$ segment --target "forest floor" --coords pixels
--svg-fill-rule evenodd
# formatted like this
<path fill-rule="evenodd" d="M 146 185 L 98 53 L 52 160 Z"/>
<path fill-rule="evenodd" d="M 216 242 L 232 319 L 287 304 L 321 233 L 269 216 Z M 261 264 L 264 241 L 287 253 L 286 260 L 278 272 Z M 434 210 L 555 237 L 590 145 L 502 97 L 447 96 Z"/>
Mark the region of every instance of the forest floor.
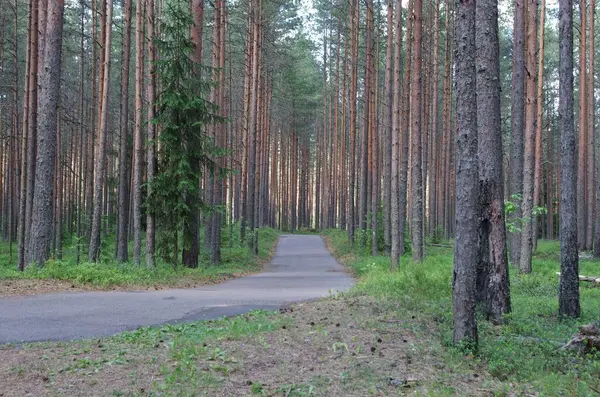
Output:
<path fill-rule="evenodd" d="M 583 315 L 579 320 L 562 320 L 557 317 L 557 299 L 558 243 L 540 241 L 534 261 L 534 272 L 530 275 L 511 274 L 513 311 L 503 326 L 494 326 L 480 319 L 479 351 L 475 353 L 451 346 L 452 327 L 451 288 L 452 248 L 430 247 L 424 264 L 411 264 L 409 258 L 403 258 L 400 271 L 389 272 L 389 258 L 368 256 L 369 249 L 353 250 L 346 242 L 344 233 L 332 231 L 326 234 L 332 251 L 350 267 L 360 282 L 351 292 L 318 301 L 299 303 L 276 312 L 256 311 L 232 318 L 140 329 L 107 338 L 64 343 L 42 343 L 0 347 L 0 396 L 45 395 L 81 396 L 90 395 L 124 396 L 193 395 L 228 396 L 238 395 L 309 396 L 423 395 L 438 396 L 535 396 L 540 395 L 591 396 L 600 394 L 600 356 L 580 355 L 558 350 L 577 330 L 578 325 L 597 321 L 600 289 L 582 283 L 581 292 Z M 582 259 L 581 274 L 600 274 L 600 262 Z"/>
<path fill-rule="evenodd" d="M 228 241 L 224 242 L 222 250 L 222 265 L 210 267 L 207 256 L 202 257 L 198 268 L 192 269 L 181 267 L 177 269 L 159 260 L 156 267 L 150 271 L 144 266 L 136 266 L 131 263 L 121 264 L 114 263 L 114 236 L 109 236 L 103 244 L 101 260 L 98 264 L 85 262 L 86 254 L 82 246 L 81 263 L 76 264 L 75 255 L 75 245 L 67 245 L 64 249 L 63 261 L 51 259 L 42 269 L 31 265 L 23 272 L 16 270 L 16 248 L 12 246 L 12 255 L 7 243 L 0 244 L 0 297 L 31 295 L 60 292 L 91 291 L 99 291 L 160 290 L 170 288 L 193 288 L 203 285 L 214 284 L 261 271 L 270 258 L 280 233 L 272 229 L 262 229 L 260 233 L 258 262 L 245 247 L 240 247 L 236 241 L 230 248 Z M 235 240 L 240 236 L 234 236 Z"/>

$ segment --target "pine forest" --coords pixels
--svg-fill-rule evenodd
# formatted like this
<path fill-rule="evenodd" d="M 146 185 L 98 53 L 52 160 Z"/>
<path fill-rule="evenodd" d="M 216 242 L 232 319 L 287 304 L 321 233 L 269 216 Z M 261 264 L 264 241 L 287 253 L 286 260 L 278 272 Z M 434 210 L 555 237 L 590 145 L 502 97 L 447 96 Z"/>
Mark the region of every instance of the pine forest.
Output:
<path fill-rule="evenodd" d="M 600 133 L 596 75 L 596 0 L 52 0 L 0 0 L 0 357 L 7 356 L 5 369 L 0 363 L 0 395 L 249 395 L 508 395 L 600 395 Z M 63 313 L 53 302 L 65 292 L 87 295 L 91 291 L 188 290 L 205 289 L 211 307 L 236 307 L 205 318 L 192 306 L 185 314 L 160 317 L 160 305 L 138 303 L 158 317 L 131 321 L 99 333 L 33 334 L 26 306 L 8 306 L 30 295 Z M 83 338 L 72 348 L 108 354 L 84 338 L 103 337 L 142 326 L 222 318 L 227 319 L 180 325 L 111 337 L 106 344 L 143 357 L 123 364 L 142 379 L 133 387 L 116 373 L 83 386 L 61 378 L 64 355 L 52 354 L 42 383 L 27 369 L 27 359 L 9 343 Z M 239 351 L 233 360 L 235 340 L 247 338 L 276 353 Z M 150 380 L 146 344 L 167 349 L 152 361 L 164 366 Z M 335 297 L 287 310 L 288 304 L 327 295 L 315 292 L 320 285 Z M 235 304 L 220 298 L 221 284 L 239 298 Z M 21 313 L 14 320 L 32 333 L 31 339 L 10 324 L 11 313 Z M 257 288 L 242 283 L 262 274 L 265 279 Z M 290 265 L 286 281 L 281 281 L 277 268 Z M 78 378 L 84 366 L 78 361 L 71 373 Z M 67 327 L 69 317 L 47 317 Z M 174 306 L 188 305 L 173 291 Z M 300 291 L 288 299 L 288 282 Z M 111 361 L 98 359 L 101 374 Z M 44 329 L 50 320 L 30 320 Z M 239 326 L 237 315 L 249 316 Z"/>

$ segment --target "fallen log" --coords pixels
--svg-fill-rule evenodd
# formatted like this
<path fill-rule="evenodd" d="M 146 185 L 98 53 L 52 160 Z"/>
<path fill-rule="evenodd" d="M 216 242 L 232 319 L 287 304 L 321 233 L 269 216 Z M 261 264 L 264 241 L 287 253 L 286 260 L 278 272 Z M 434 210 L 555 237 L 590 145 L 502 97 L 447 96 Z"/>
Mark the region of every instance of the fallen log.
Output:
<path fill-rule="evenodd" d="M 579 275 L 579 280 L 582 281 L 591 282 L 595 284 L 600 284 L 600 276 L 587 276 Z M 561 274 L 560 272 L 556 272 L 556 275 L 560 276 Z"/>
<path fill-rule="evenodd" d="M 589 324 L 581 326 L 579 332 L 575 334 L 571 340 L 568 343 L 561 347 L 561 350 L 574 350 L 583 353 L 587 353 L 591 351 L 596 350 L 600 351 L 600 326 L 593 324 Z"/>

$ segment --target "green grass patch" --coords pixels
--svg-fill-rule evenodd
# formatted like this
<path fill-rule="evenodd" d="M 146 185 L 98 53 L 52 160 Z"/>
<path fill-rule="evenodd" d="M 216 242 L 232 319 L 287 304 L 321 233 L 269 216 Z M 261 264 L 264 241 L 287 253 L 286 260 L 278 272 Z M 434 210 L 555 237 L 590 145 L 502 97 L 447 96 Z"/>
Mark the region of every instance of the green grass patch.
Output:
<path fill-rule="evenodd" d="M 278 231 L 268 228 L 259 230 L 259 253 L 257 259 L 246 246 L 240 246 L 239 238 L 232 236 L 237 241 L 229 241 L 230 237 L 224 232 L 222 251 L 222 263 L 217 266 L 210 266 L 207 252 L 201 254 L 199 267 L 194 270 L 180 266 L 176 269 L 158 259 L 155 269 L 128 263 L 115 263 L 114 258 L 114 237 L 108 237 L 104 239 L 102 250 L 102 260 L 98 263 L 83 262 L 77 265 L 75 257 L 76 246 L 65 246 L 63 260 L 49 260 L 44 267 L 28 266 L 24 272 L 16 270 L 16 247 L 13 246 L 13 261 L 10 260 L 9 248 L 7 243 L 0 244 L 0 280 L 36 279 L 45 280 L 51 279 L 71 282 L 79 286 L 91 286 L 101 288 L 123 287 L 182 286 L 214 282 L 260 270 L 264 262 L 270 255 L 279 235 Z M 81 260 L 87 259 L 87 251 L 82 246 Z"/>
<path fill-rule="evenodd" d="M 533 261 L 533 273 L 521 276 L 515 268 L 510 269 L 512 311 L 503 326 L 494 326 L 480 318 L 479 322 L 480 342 L 476 358 L 486 365 L 491 375 L 504 383 L 523 385 L 522 393 L 534 390 L 546 395 L 586 396 L 600 393 L 600 355 L 578 355 L 558 349 L 578 330 L 578 326 L 597 321 L 600 311 L 600 289 L 584 282 L 580 286 L 582 313 L 581 319 L 559 319 L 558 314 L 558 295 L 559 245 L 557 241 L 540 240 Z M 452 328 L 451 278 L 453 263 L 453 248 L 427 247 L 427 254 L 423 263 L 413 263 L 408 255 L 402 258 L 399 270 L 391 272 L 389 257 L 372 257 L 360 249 L 353 249 L 348 242 L 346 233 L 335 230 L 325 232 L 335 254 L 343 259 L 359 278 L 359 282 L 352 293 L 367 295 L 398 302 L 405 316 L 409 313 L 424 316 L 438 325 L 438 336 L 446 347 L 445 358 L 450 362 L 459 362 L 464 359 L 462 352 L 451 346 Z M 600 260 L 584 259 L 580 261 L 580 273 L 586 275 L 600 275 Z"/>
<path fill-rule="evenodd" d="M 110 338 L 110 343 L 116 346 L 128 345 L 137 348 L 159 348 L 163 346 L 168 348 L 169 355 L 168 359 L 163 361 L 160 371 L 162 381 L 153 383 L 153 390 L 162 393 L 167 392 L 171 395 L 193 395 L 200 390 L 209 390 L 220 387 L 229 374 L 239 368 L 241 358 L 232 356 L 226 351 L 219 348 L 219 342 L 226 340 L 235 340 L 251 337 L 255 335 L 276 330 L 291 323 L 283 316 L 274 316 L 273 312 L 258 310 L 245 315 L 215 320 L 169 325 L 161 327 L 144 327 L 132 332 L 127 332 Z M 198 366 L 198 359 L 203 359 L 210 364 L 202 368 Z"/>

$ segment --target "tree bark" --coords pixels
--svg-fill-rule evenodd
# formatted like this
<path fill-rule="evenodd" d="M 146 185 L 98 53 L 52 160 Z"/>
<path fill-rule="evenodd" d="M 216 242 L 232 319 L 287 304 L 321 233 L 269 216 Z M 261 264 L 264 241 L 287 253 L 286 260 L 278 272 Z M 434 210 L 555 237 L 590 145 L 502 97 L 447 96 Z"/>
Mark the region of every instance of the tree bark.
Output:
<path fill-rule="evenodd" d="M 121 88 L 120 138 L 119 143 L 119 169 L 118 202 L 117 237 L 118 235 L 116 258 L 118 262 L 128 262 L 129 208 L 129 201 L 130 197 L 129 186 L 130 167 L 129 146 L 129 76 L 131 52 L 131 20 L 132 0 L 125 0 L 124 9 L 125 7 L 122 53 Z"/>
<path fill-rule="evenodd" d="M 476 6 L 476 59 L 477 79 L 476 83 L 477 97 L 477 124 L 479 168 L 479 202 L 481 214 L 479 221 L 479 235 L 480 253 L 477 270 L 477 300 L 482 303 L 487 319 L 495 323 L 501 323 L 503 316 L 511 310 L 504 210 L 504 198 L 502 168 L 502 141 L 500 95 L 501 95 L 498 20 L 498 0 L 478 0 Z"/>
<path fill-rule="evenodd" d="M 134 245 L 134 264 L 139 265 L 141 260 L 142 220 L 142 189 L 141 191 L 142 179 L 143 149 L 142 121 L 143 115 L 143 98 L 144 68 L 144 26 L 143 22 L 144 14 L 144 0 L 136 0 L 136 52 L 135 75 L 135 104 L 133 170 L 133 223 Z"/>
<path fill-rule="evenodd" d="M 391 134 L 392 138 L 391 179 L 391 261 L 392 269 L 396 269 L 399 265 L 400 255 L 404 242 L 400 240 L 401 233 L 400 228 L 399 176 L 400 144 L 401 104 L 402 97 L 401 82 L 401 69 L 402 35 L 402 0 L 396 0 L 396 12 L 395 19 L 396 34 L 394 38 L 394 55 L 393 78 L 393 96 L 392 117 L 392 129 Z"/>
<path fill-rule="evenodd" d="M 533 208 L 540 206 L 540 200 L 541 190 L 543 186 L 542 177 L 543 144 L 542 140 L 543 122 L 543 87 L 544 65 L 544 51 L 545 15 L 546 9 L 545 0 L 542 0 L 541 5 L 539 27 L 539 36 L 537 83 L 537 100 L 535 146 L 535 170 L 534 179 Z M 533 232 L 532 237 L 532 252 L 536 252 L 538 235 L 538 227 L 540 216 L 536 215 L 532 217 L 532 228 Z"/>
<path fill-rule="evenodd" d="M 182 253 L 182 263 L 184 267 L 194 268 L 198 267 L 198 257 L 200 252 L 199 233 L 199 228 L 200 216 L 199 211 L 195 211 L 191 214 L 189 222 L 184 227 L 184 241 L 188 242 L 189 246 L 184 246 Z M 193 57 L 196 67 L 194 72 L 197 79 L 201 79 L 201 70 L 200 66 L 202 62 L 203 44 L 202 38 L 203 36 L 204 12 L 204 0 L 192 0 L 192 10 L 194 23 L 191 30 L 191 38 L 194 44 L 194 50 Z M 200 199 L 198 194 L 187 198 L 187 202 L 189 206 L 194 206 L 193 201 Z M 198 171 L 200 166 L 197 161 L 193 165 L 194 171 Z"/>
<path fill-rule="evenodd" d="M 435 0 L 434 5 L 433 24 L 434 22 L 433 41 L 433 54 L 432 71 L 433 77 L 432 81 L 431 116 L 431 150 L 430 161 L 431 165 L 429 174 L 428 185 L 428 205 L 429 233 L 432 235 L 436 233 L 436 228 L 438 224 L 437 200 L 439 200 L 437 188 L 437 181 L 439 178 L 440 151 L 439 144 L 439 122 L 438 118 L 439 108 L 439 11 L 439 0 Z"/>
<path fill-rule="evenodd" d="M 517 207 L 510 220 L 515 226 L 515 231 L 509 233 L 510 262 L 515 265 L 520 263 L 521 244 L 520 221 L 522 214 L 520 197 L 523 191 L 523 172 L 524 150 L 523 133 L 524 129 L 525 105 L 524 101 L 525 93 L 525 0 L 515 0 L 515 15 L 513 37 L 513 70 L 511 104 L 511 120 L 512 128 L 511 132 L 509 198 Z"/>
<path fill-rule="evenodd" d="M 456 19 L 456 59 L 455 63 L 456 73 L 456 109 L 458 137 L 457 142 L 456 197 L 456 240 L 454 252 L 454 266 L 452 284 L 453 291 L 454 343 L 466 343 L 476 346 L 478 337 L 477 330 L 475 303 L 476 293 L 476 272 L 479 255 L 478 229 L 480 210 L 477 150 L 478 150 L 475 45 L 475 29 L 476 9 L 474 0 L 461 0 L 458 4 Z"/>
<path fill-rule="evenodd" d="M 577 217 L 576 208 L 577 202 L 575 177 L 576 179 L 576 136 L 574 127 L 573 96 L 573 0 L 559 0 L 559 126 L 561 150 L 560 163 L 561 174 L 560 181 L 560 203 L 559 212 L 560 234 L 560 252 L 561 274 L 559 290 L 559 315 L 578 318 L 580 314 L 579 289 L 579 266 L 577 232 Z"/>
<path fill-rule="evenodd" d="M 578 240 L 578 245 L 580 250 L 585 250 L 587 213 L 586 202 L 586 167 L 587 123 L 587 117 L 586 113 L 587 103 L 587 81 L 586 77 L 587 73 L 587 35 L 586 0 L 579 0 L 580 17 L 579 42 L 579 99 L 578 148 L 577 183 L 576 187 L 577 191 L 577 222 L 578 230 L 577 234 Z"/>
<path fill-rule="evenodd" d="M 412 87 L 411 84 L 411 67 L 413 63 L 412 53 L 413 47 L 408 41 L 413 39 L 412 33 L 413 33 L 414 18 L 411 16 L 414 8 L 414 0 L 409 0 L 407 12 L 408 17 L 406 55 L 404 75 L 403 97 L 401 127 L 401 159 L 399 175 L 399 228 L 400 234 L 399 238 L 400 248 L 400 257 L 404 254 L 407 226 L 406 228 L 408 207 L 407 203 L 408 199 L 408 171 L 410 138 L 410 112 L 411 108 L 410 97 Z"/>
<path fill-rule="evenodd" d="M 424 256 L 424 245 L 423 226 L 424 222 L 422 157 L 423 151 L 421 135 L 423 133 L 422 128 L 421 108 L 422 106 L 422 75 L 421 71 L 422 55 L 422 17 L 423 5 L 422 0 L 415 0 L 414 7 L 414 31 L 413 50 L 414 54 L 412 71 L 411 100 L 411 211 L 411 222 L 412 254 L 413 260 L 419 262 L 423 260 Z"/>
<path fill-rule="evenodd" d="M 156 173 L 156 152 L 157 148 L 156 137 L 156 126 L 153 121 L 155 117 L 156 80 L 154 63 L 157 58 L 156 53 L 156 46 L 154 45 L 155 33 L 155 9 L 154 0 L 147 0 L 146 9 L 148 32 L 147 31 L 148 49 L 147 104 L 148 102 L 147 115 L 147 177 L 148 181 L 152 181 Z M 146 265 L 149 267 L 155 267 L 156 228 L 156 220 L 154 214 L 150 211 L 146 211 Z M 153 193 L 149 183 L 147 190 L 147 197 L 150 198 Z"/>
<path fill-rule="evenodd" d="M 523 177 L 522 209 L 523 225 L 521 235 L 521 250 L 519 268 L 521 273 L 531 273 L 532 269 L 533 227 L 533 204 L 535 159 L 536 109 L 537 92 L 536 88 L 537 70 L 536 59 L 537 49 L 537 0 L 527 0 L 527 17 L 526 86 L 525 129 Z"/>
<path fill-rule="evenodd" d="M 587 80 L 587 105 L 586 112 L 587 134 L 587 158 L 586 162 L 587 180 L 586 194 L 587 208 L 587 214 L 586 221 L 587 225 L 586 236 L 586 250 L 593 250 L 594 225 L 595 212 L 595 200 L 594 193 L 597 182 L 595 178 L 594 157 L 595 125 L 595 65 L 595 25 L 594 21 L 595 17 L 595 0 L 590 0 L 589 31 L 589 48 Z"/>
<path fill-rule="evenodd" d="M 359 0 L 351 0 L 350 10 L 351 20 L 351 73 L 350 96 L 349 100 L 350 106 L 350 119 L 349 123 L 350 131 L 350 157 L 348 215 L 348 234 L 350 243 L 354 246 L 355 238 L 355 227 L 356 223 L 355 214 L 356 205 L 355 204 L 356 170 L 356 141 L 357 119 L 357 108 L 356 104 L 358 76 L 358 44 L 359 31 L 358 27 L 360 11 Z"/>
<path fill-rule="evenodd" d="M 34 160 L 28 158 L 29 149 L 27 148 L 34 143 L 29 138 L 30 123 L 29 112 L 32 105 L 31 94 L 31 86 L 33 78 L 33 56 L 34 52 L 32 51 L 34 39 L 37 34 L 37 27 L 34 27 L 34 19 L 37 26 L 37 18 L 34 18 L 37 7 L 37 0 L 31 0 L 29 4 L 28 33 L 28 38 L 26 54 L 26 75 L 23 96 L 23 120 L 21 146 L 21 165 L 18 220 L 17 235 L 18 254 L 17 265 L 18 270 L 23 271 L 27 264 L 26 254 L 27 250 L 26 243 L 26 217 L 28 180 L 27 175 L 29 168 L 29 163 Z M 37 71 L 35 75 L 37 79 Z"/>
<path fill-rule="evenodd" d="M 38 145 L 37 165 L 35 175 L 35 190 L 33 199 L 30 247 L 30 261 L 42 266 L 49 257 L 52 235 L 52 208 L 56 149 L 57 117 L 59 99 L 64 4 L 61 0 L 49 0 L 48 7 L 44 67 L 40 76 L 40 95 Z"/>
<path fill-rule="evenodd" d="M 102 216 L 103 202 L 102 198 L 105 176 L 106 158 L 108 118 L 108 108 L 110 73 L 110 62 L 112 23 L 112 0 L 106 0 L 106 28 L 105 42 L 103 43 L 104 55 L 104 61 L 102 83 L 102 102 L 100 120 L 100 128 L 97 141 L 96 156 L 96 165 L 95 169 L 92 228 L 91 231 L 88 258 L 89 262 L 98 262 L 100 258 L 101 214 Z"/>

